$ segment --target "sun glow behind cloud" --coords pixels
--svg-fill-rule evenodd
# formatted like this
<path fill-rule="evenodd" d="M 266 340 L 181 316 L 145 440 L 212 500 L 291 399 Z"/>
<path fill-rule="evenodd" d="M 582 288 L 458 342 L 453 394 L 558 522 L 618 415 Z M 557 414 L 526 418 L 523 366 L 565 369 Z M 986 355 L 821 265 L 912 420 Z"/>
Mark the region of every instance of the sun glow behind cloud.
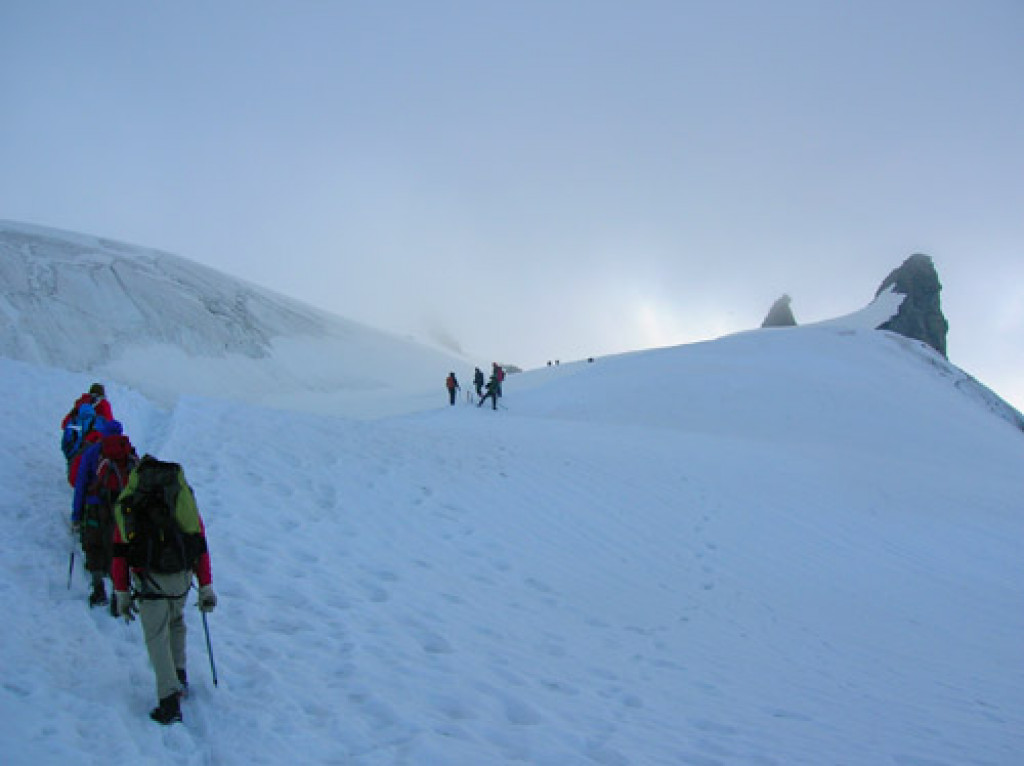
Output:
<path fill-rule="evenodd" d="M 735 319 L 705 307 L 695 306 L 693 311 L 683 313 L 671 306 L 652 300 L 640 300 L 633 311 L 634 320 L 635 344 L 636 349 L 664 347 L 707 340 L 729 334 L 743 328 L 737 326 Z"/>
<path fill-rule="evenodd" d="M 670 345 L 679 335 L 671 325 L 675 322 L 666 316 L 667 312 L 650 302 L 639 304 L 636 310 L 635 321 L 639 331 L 642 345 L 646 347 L 657 347 Z"/>

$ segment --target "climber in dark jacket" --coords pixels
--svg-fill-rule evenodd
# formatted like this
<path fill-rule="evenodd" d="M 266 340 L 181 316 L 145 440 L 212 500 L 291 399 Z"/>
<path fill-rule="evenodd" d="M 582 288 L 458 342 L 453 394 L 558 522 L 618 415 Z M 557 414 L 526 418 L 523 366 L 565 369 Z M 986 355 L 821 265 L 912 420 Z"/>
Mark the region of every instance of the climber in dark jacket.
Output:
<path fill-rule="evenodd" d="M 492 374 L 487 383 L 486 392 L 481 398 L 477 406 L 480 407 L 489 397 L 492 401 L 492 409 L 497 410 L 497 397 L 499 396 L 500 386 L 500 382 L 496 374 Z"/>
<path fill-rule="evenodd" d="M 454 405 L 456 401 L 456 392 L 461 389 L 454 372 L 450 372 L 446 380 L 446 385 L 449 395 L 450 401 L 450 405 Z"/>

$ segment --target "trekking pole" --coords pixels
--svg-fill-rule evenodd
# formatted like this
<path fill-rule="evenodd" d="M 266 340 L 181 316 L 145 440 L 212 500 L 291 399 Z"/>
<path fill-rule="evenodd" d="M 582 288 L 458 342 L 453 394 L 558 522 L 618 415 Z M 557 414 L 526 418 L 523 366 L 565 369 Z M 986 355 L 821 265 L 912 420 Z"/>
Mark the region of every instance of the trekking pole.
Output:
<path fill-rule="evenodd" d="M 69 535 L 71 544 L 70 549 L 68 573 L 67 590 L 71 589 L 75 555 L 76 543 L 73 527 L 72 528 Z"/>
<path fill-rule="evenodd" d="M 213 655 L 211 642 L 207 619 L 207 612 L 200 610 L 204 629 L 207 649 L 210 664 L 213 683 L 216 688 L 218 685 L 218 679 Z"/>

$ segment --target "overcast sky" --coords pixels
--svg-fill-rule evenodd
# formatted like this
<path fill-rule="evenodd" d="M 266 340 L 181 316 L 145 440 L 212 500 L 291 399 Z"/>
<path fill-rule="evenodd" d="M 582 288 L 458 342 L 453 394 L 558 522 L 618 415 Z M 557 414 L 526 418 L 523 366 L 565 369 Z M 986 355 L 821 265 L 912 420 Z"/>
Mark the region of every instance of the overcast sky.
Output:
<path fill-rule="evenodd" d="M 1024 409 L 1024 0 L 532 1 L 498 2 L 277 0 L 142 2 L 26 0 L 0 3 L 0 218 L 80 231 L 174 252 L 361 322 L 405 335 L 450 340 L 482 364 L 497 360 L 522 366 L 703 339 L 759 326 L 775 298 L 788 292 L 798 323 L 826 319 L 864 307 L 886 275 L 915 251 L 932 255 L 942 282 L 950 359 Z"/>

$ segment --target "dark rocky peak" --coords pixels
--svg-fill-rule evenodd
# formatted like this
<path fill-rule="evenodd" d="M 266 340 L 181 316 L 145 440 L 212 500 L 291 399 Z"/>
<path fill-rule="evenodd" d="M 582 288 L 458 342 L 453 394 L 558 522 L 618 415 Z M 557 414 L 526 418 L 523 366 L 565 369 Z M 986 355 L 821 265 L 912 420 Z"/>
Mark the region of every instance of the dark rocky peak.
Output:
<path fill-rule="evenodd" d="M 770 309 L 761 326 L 762 328 L 779 327 L 789 327 L 798 325 L 790 307 L 791 299 L 789 295 L 785 294 L 777 299 Z"/>
<path fill-rule="evenodd" d="M 941 285 L 931 257 L 921 254 L 913 254 L 884 280 L 876 292 L 876 296 L 892 287 L 895 292 L 906 296 L 896 315 L 878 327 L 924 342 L 946 357 L 946 343 L 948 323 L 941 310 L 940 301 Z"/>

